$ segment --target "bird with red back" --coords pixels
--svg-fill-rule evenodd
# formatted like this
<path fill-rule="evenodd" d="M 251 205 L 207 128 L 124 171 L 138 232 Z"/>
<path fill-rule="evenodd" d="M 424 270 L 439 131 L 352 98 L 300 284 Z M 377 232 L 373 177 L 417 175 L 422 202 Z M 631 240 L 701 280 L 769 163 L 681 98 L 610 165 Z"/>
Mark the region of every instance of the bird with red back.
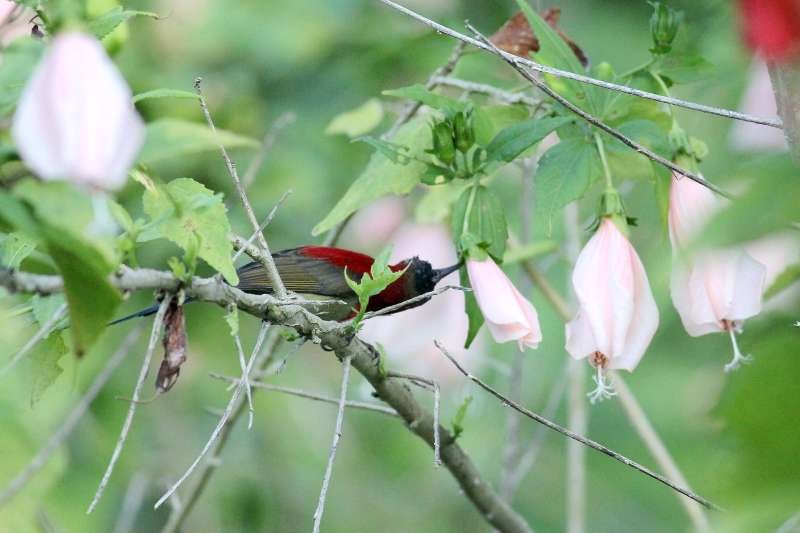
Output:
<path fill-rule="evenodd" d="M 305 246 L 272 253 L 273 259 L 281 279 L 287 290 L 310 300 L 333 300 L 320 315 L 322 319 L 343 321 L 354 316 L 354 309 L 358 309 L 358 298 L 345 280 L 345 269 L 350 279 L 360 280 L 363 275 L 369 273 L 374 261 L 371 256 L 341 248 L 318 246 Z M 406 301 L 432 291 L 440 280 L 459 268 L 460 264 L 438 269 L 433 268 L 430 262 L 414 257 L 389 266 L 392 271 L 397 272 L 405 269 L 403 275 L 370 300 L 366 311 L 377 311 Z M 271 294 L 273 289 L 266 271 L 260 262 L 250 262 L 237 269 L 239 283 L 236 287 L 249 294 Z M 155 314 L 158 306 L 153 306 L 115 321 L 111 325 L 133 318 Z M 426 299 L 412 303 L 392 312 L 397 312 L 425 304 Z"/>

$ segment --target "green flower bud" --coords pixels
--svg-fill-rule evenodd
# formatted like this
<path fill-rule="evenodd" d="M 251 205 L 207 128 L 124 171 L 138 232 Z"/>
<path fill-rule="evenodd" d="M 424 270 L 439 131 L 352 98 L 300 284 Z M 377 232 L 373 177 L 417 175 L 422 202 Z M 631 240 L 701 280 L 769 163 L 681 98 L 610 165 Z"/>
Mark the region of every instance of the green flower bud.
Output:
<path fill-rule="evenodd" d="M 654 9 L 650 22 L 650 27 L 654 46 L 650 51 L 654 54 L 665 54 L 672 50 L 672 43 L 677 33 L 682 16 L 681 14 L 670 7 L 658 2 L 650 2 Z"/>
<path fill-rule="evenodd" d="M 454 119 L 455 144 L 457 149 L 463 153 L 465 153 L 475 144 L 475 137 L 472 118 L 472 109 L 465 111 L 456 113 Z"/>
<path fill-rule="evenodd" d="M 439 160 L 448 165 L 454 162 L 456 153 L 453 138 L 453 133 L 450 126 L 447 122 L 439 122 L 432 128 L 433 140 L 433 152 Z"/>

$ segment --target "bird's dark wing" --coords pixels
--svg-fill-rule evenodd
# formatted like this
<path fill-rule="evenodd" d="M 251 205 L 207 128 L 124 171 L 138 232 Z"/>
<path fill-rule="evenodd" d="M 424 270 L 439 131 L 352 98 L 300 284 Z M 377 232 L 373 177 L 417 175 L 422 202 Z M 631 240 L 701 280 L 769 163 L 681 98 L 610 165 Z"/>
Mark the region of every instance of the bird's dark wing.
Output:
<path fill-rule="evenodd" d="M 343 298 L 355 295 L 344 279 L 343 269 L 324 260 L 303 255 L 302 248 L 281 251 L 273 254 L 273 259 L 285 286 L 288 290 L 299 293 L 312 293 L 317 295 Z M 259 262 L 252 262 L 240 267 L 237 271 L 240 281 L 237 287 L 246 292 L 256 294 L 272 293 L 272 288 L 264 268 Z"/>

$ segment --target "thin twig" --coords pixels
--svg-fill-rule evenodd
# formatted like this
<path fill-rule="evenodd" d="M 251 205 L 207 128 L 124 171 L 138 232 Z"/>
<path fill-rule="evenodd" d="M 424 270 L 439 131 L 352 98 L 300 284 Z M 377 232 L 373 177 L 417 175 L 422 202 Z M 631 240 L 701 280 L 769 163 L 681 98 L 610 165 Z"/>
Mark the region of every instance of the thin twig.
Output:
<path fill-rule="evenodd" d="M 252 369 L 256 357 L 260 350 L 268 329 L 267 323 L 262 323 L 254 348 L 243 372 L 241 382 L 234 390 L 223 414 L 200 453 L 185 472 L 161 497 L 154 506 L 155 510 L 162 505 L 192 473 L 215 442 L 223 429 L 232 413 L 242 391 Z"/>
<path fill-rule="evenodd" d="M 458 89 L 470 93 L 484 94 L 498 101 L 508 104 L 523 104 L 531 107 L 535 107 L 541 105 L 541 101 L 522 93 L 518 93 L 504 90 L 494 86 L 450 77 L 439 77 L 434 79 L 438 85 Z"/>
<path fill-rule="evenodd" d="M 439 429 L 440 425 L 439 421 L 440 417 L 440 388 L 438 382 L 434 382 L 434 402 L 433 413 L 434 421 L 433 419 L 434 435 L 434 464 L 437 468 L 442 464 L 440 452 L 441 444 L 440 430 Z"/>
<path fill-rule="evenodd" d="M 278 392 L 334 405 L 338 405 L 339 399 L 330 397 L 300 389 L 270 384 L 258 381 L 251 381 L 250 384 L 253 388 Z M 399 416 L 395 410 L 376 403 L 347 400 L 345 407 L 375 412 L 395 417 Z M 238 384 L 240 379 L 222 375 L 215 373 L 208 374 L 213 378 L 218 379 L 234 384 Z"/>
<path fill-rule="evenodd" d="M 702 177 L 679 166 L 649 149 L 643 145 L 631 139 L 618 130 L 608 125 L 580 108 L 556 92 L 520 64 L 519 57 L 504 53 L 473 27 L 467 23 L 467 27 L 489 46 L 490 50 L 504 59 L 521 75 L 539 89 L 585 121 L 610 135 L 638 153 L 665 167 L 694 181 L 727 198 L 731 198 L 731 195 L 712 183 L 709 182 Z"/>
<path fill-rule="evenodd" d="M 391 371 L 386 372 L 386 377 L 407 380 L 416 386 L 425 390 L 431 392 L 435 389 L 436 383 L 434 380 L 410 374 Z"/>
<path fill-rule="evenodd" d="M 642 98 L 648 99 L 701 112 L 733 119 L 779 128 L 783 127 L 781 120 L 777 118 L 760 117 L 742 113 L 731 110 L 704 105 L 637 89 L 601 80 L 543 65 L 528 59 L 513 55 L 507 52 L 502 51 L 499 55 L 508 61 L 513 60 L 535 71 L 592 85 Z M 440 33 L 476 47 L 487 51 L 494 52 L 491 46 L 481 41 L 460 33 L 448 27 L 438 23 L 390 0 L 379 0 L 380 2 L 428 26 Z"/>
<path fill-rule="evenodd" d="M 250 163 L 242 179 L 242 183 L 245 190 L 248 189 L 255 179 L 256 175 L 260 169 L 266 156 L 271 149 L 278 135 L 282 129 L 291 124 L 296 120 L 296 116 L 292 111 L 287 111 L 282 114 L 275 120 L 263 139 L 259 150 L 256 155 Z"/>
<path fill-rule="evenodd" d="M 275 294 L 279 299 L 285 299 L 286 291 L 271 255 L 269 247 L 263 234 L 259 229 L 259 224 L 240 179 L 235 165 L 228 155 L 223 143 L 219 141 L 219 146 L 228 171 L 232 179 L 245 211 L 247 217 L 257 235 L 258 242 L 263 251 L 262 262 Z M 216 135 L 217 131 L 212 119 L 201 88 L 202 78 L 197 77 L 194 82 L 195 91 L 198 95 L 202 112 L 210 129 Z"/>
<path fill-rule="evenodd" d="M 539 426 L 526 452 L 522 455 L 510 481 L 510 490 L 509 501 L 511 501 L 521 482 L 534 466 L 541 450 L 548 428 L 544 426 Z M 555 416 L 565 394 L 567 385 L 567 368 L 566 364 L 557 382 L 553 387 L 542 412 L 544 418 L 551 419 Z"/>
<path fill-rule="evenodd" d="M 20 491 L 46 463 L 72 433 L 79 422 L 88 411 L 89 407 L 107 383 L 116 369 L 130 352 L 141 333 L 143 325 L 139 324 L 128 334 L 97 376 L 86 392 L 66 418 L 63 424 L 57 429 L 35 457 L 31 461 L 6 487 L 0 494 L 0 508 L 4 505 Z"/>
<path fill-rule="evenodd" d="M 10 371 L 22 358 L 40 342 L 47 338 L 52 332 L 54 328 L 65 314 L 67 307 L 67 303 L 62 303 L 54 313 L 28 341 L 23 346 L 0 371 L 0 378 Z"/>
<path fill-rule="evenodd" d="M 342 426 L 344 414 L 351 363 L 352 358 L 349 356 L 344 358 L 343 363 L 343 371 L 338 409 L 333 440 L 330 449 L 321 489 L 317 506 L 313 516 L 314 520 L 313 525 L 313 533 L 319 533 L 321 521 L 323 516 L 326 498 L 339 441 L 342 434 Z"/>
<path fill-rule="evenodd" d="M 673 480 L 688 488 L 689 484 L 675 463 L 666 447 L 649 421 L 644 411 L 627 385 L 618 373 L 613 373 L 613 382 L 619 400 L 629 419 L 633 424 L 649 450 L 660 466 Z M 711 530 L 710 524 L 703 508 L 693 502 L 681 498 L 680 501 L 687 513 L 693 525 L 694 530 L 701 533 L 705 533 Z"/>
<path fill-rule="evenodd" d="M 449 290 L 458 290 L 464 292 L 471 292 L 472 288 L 451 285 L 447 285 L 424 294 L 416 296 L 402 302 L 381 309 L 377 311 L 365 313 L 363 320 L 366 320 L 398 311 L 403 309 L 412 304 L 422 301 L 426 301 L 431 298 Z"/>
<path fill-rule="evenodd" d="M 109 481 L 110 477 L 119 458 L 128 435 L 139 400 L 141 390 L 147 377 L 152 357 L 162 329 L 165 314 L 173 297 L 169 292 L 163 298 L 153 322 L 151 333 L 140 372 L 131 397 L 127 414 L 114 450 L 108 465 L 92 501 L 87 510 L 87 514 L 91 514 L 99 502 Z"/>
<path fill-rule="evenodd" d="M 234 336 L 234 340 L 242 373 L 242 378 L 238 386 L 243 386 L 246 392 L 246 396 L 248 405 L 248 430 L 252 429 L 254 414 L 254 410 L 252 398 L 251 387 L 249 380 L 249 374 L 240 336 L 239 337 L 238 331 Z"/>
<path fill-rule="evenodd" d="M 719 509 L 715 504 L 689 490 L 678 485 L 634 461 L 603 445 L 560 426 L 536 413 L 531 411 L 507 398 L 497 391 L 466 370 L 461 365 L 438 341 L 434 341 L 437 347 L 454 365 L 463 375 L 507 405 L 535 421 L 567 437 L 577 441 L 610 457 L 666 485 L 676 491 L 710 509 Z"/>
<path fill-rule="evenodd" d="M 435 80 L 448 76 L 454 69 L 464 52 L 465 47 L 465 43 L 459 41 L 454 48 L 445 64 L 435 70 L 431 75 L 425 84 L 425 88 L 429 90 L 434 89 L 439 83 Z M 409 121 L 418 111 L 422 106 L 421 102 L 414 101 L 408 103 L 400 112 L 396 121 L 382 137 L 384 139 L 390 139 L 396 134 L 400 127 Z"/>
<path fill-rule="evenodd" d="M 245 242 L 238 242 L 237 251 L 232 258 L 232 262 L 235 262 L 252 244 L 257 237 L 272 221 L 277 211 L 293 191 L 289 189 L 284 193 L 265 218 L 256 231 L 252 233 L 250 237 Z"/>

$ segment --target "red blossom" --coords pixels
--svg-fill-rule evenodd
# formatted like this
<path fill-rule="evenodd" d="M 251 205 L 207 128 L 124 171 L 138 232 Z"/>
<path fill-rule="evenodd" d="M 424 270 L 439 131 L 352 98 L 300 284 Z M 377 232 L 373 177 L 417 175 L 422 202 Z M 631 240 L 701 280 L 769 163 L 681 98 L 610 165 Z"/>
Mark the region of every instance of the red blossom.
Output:
<path fill-rule="evenodd" d="M 800 0 L 740 0 L 740 12 L 745 40 L 752 49 L 762 54 L 765 59 L 772 61 L 786 61 L 797 55 L 800 50 Z"/>

